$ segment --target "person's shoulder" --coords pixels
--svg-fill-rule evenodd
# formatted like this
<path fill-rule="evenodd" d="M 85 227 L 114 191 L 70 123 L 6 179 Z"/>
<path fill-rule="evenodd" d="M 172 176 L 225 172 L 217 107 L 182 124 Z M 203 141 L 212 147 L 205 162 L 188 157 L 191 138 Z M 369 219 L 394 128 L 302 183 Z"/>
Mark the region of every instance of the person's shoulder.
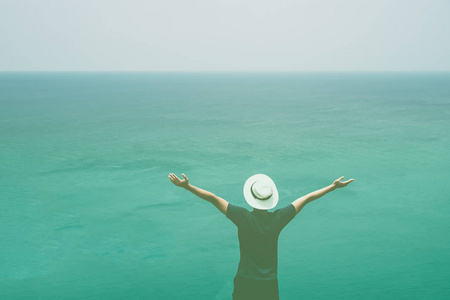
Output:
<path fill-rule="evenodd" d="M 238 205 L 233 204 L 230 202 L 228 206 L 230 207 L 237 208 L 244 208 Z"/>
<path fill-rule="evenodd" d="M 289 204 L 275 211 L 274 214 L 276 214 L 276 218 L 278 221 L 280 225 L 280 230 L 281 230 L 295 217 L 296 213 L 295 207 L 291 204 Z"/>
<path fill-rule="evenodd" d="M 296 211 L 294 205 L 291 203 L 287 205 L 274 211 L 274 213 L 282 218 L 286 218 L 291 219 L 296 216 Z"/>
<path fill-rule="evenodd" d="M 236 213 L 240 213 L 240 214 L 244 213 L 245 214 L 250 213 L 247 209 L 238 205 L 235 205 L 231 203 L 229 203 L 227 209 L 227 217 L 230 214 Z"/>
<path fill-rule="evenodd" d="M 273 213 L 280 213 L 294 211 L 295 213 L 295 208 L 291 202 L 290 204 L 289 204 L 274 211 Z"/>
<path fill-rule="evenodd" d="M 248 225 L 248 221 L 250 217 L 250 213 L 246 208 L 236 205 L 229 203 L 227 208 L 226 217 L 232 221 L 236 226 L 240 227 L 244 226 L 244 227 Z"/>

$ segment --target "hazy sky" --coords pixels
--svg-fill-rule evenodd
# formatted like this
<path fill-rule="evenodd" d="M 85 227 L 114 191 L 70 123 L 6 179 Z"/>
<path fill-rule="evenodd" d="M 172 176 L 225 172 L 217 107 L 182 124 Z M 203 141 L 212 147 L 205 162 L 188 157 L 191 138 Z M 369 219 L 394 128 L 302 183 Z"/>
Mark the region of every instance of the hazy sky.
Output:
<path fill-rule="evenodd" d="M 0 71 L 15 70 L 74 70 L 205 71 L 436 71 L 450 71 L 450 0 L 387 0 L 354 1 L 322 0 L 307 1 L 293 0 L 139 0 L 118 1 L 106 0 L 0 0 Z"/>

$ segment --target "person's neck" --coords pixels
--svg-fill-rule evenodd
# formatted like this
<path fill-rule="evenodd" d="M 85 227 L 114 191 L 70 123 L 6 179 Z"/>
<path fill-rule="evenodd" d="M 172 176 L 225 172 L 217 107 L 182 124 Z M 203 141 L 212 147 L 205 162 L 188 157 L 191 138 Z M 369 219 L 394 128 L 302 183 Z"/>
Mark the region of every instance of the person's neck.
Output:
<path fill-rule="evenodd" d="M 253 211 L 256 212 L 267 212 L 267 210 L 263 210 L 255 208 L 253 208 Z"/>

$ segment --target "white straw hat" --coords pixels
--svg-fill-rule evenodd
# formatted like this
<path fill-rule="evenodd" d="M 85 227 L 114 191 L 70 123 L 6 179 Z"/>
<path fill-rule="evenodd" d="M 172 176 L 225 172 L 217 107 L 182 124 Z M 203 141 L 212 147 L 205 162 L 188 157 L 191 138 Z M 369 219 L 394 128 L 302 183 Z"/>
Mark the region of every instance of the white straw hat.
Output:
<path fill-rule="evenodd" d="M 244 185 L 244 191 L 243 189 L 245 199 L 249 205 L 256 209 L 267 210 L 273 208 L 277 205 L 279 197 L 277 189 L 274 182 L 269 176 L 262 174 L 256 174 L 247 179 Z"/>

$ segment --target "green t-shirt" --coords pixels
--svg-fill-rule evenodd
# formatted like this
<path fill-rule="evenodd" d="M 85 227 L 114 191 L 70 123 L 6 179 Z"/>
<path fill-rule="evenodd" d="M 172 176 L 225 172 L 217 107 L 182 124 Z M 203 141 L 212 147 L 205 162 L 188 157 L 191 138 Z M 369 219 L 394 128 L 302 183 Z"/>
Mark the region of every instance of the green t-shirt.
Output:
<path fill-rule="evenodd" d="M 272 212 L 261 210 L 255 210 L 251 212 L 244 208 L 229 203 L 226 215 L 238 228 L 238 234 L 240 249 L 240 260 L 237 275 L 238 276 L 259 280 L 266 280 L 277 279 L 277 253 L 278 237 L 281 231 L 295 216 L 295 207 L 291 204 L 285 207 Z"/>

